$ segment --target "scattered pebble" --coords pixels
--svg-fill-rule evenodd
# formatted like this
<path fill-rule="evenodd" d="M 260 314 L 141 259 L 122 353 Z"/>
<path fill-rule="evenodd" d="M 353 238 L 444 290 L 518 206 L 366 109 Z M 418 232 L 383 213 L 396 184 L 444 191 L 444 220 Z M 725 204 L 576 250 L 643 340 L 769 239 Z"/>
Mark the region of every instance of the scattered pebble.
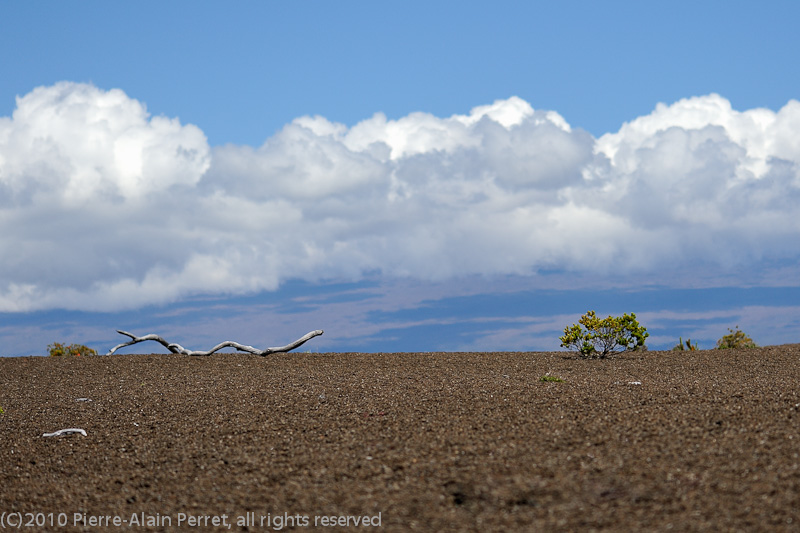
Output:
<path fill-rule="evenodd" d="M 93 400 L 89 398 L 78 398 L 77 397 L 76 402 L 92 402 Z"/>

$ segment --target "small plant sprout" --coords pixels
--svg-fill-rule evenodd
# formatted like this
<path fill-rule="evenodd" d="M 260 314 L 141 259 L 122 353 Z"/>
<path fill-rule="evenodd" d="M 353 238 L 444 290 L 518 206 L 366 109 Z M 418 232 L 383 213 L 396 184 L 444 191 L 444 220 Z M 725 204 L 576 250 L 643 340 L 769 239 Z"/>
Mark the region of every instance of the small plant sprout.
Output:
<path fill-rule="evenodd" d="M 0 407 L 0 415 L 4 414 L 5 412 L 1 406 Z"/>
<path fill-rule="evenodd" d="M 729 334 L 724 336 L 717 341 L 716 348 L 721 349 L 752 348 L 756 348 L 757 346 L 753 339 L 740 330 L 738 324 L 735 330 L 728 328 Z"/>
<path fill-rule="evenodd" d="M 694 351 L 698 350 L 697 343 L 692 344 L 690 339 L 687 339 L 687 341 L 682 341 L 682 337 L 679 337 L 679 342 L 676 346 L 672 348 L 672 351 Z"/>
<path fill-rule="evenodd" d="M 577 350 L 583 358 L 605 358 L 612 354 L 628 351 L 641 350 L 646 350 L 645 339 L 650 335 L 636 320 L 636 315 L 632 313 L 617 317 L 610 316 L 604 319 L 598 319 L 594 311 L 589 311 L 579 319 L 579 323 L 565 328 L 564 335 L 559 338 L 562 347 Z"/>
<path fill-rule="evenodd" d="M 558 383 L 565 382 L 565 380 L 557 376 L 552 376 L 548 374 L 546 374 L 540 378 L 541 383 L 542 382 L 554 382 Z"/>

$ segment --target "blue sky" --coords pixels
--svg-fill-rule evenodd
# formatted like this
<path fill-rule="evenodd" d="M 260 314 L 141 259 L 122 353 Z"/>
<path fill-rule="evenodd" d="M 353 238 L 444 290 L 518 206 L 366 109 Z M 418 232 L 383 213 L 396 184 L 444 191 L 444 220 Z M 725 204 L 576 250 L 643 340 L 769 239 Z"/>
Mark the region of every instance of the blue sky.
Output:
<path fill-rule="evenodd" d="M 322 351 L 557 350 L 557 335 L 589 308 L 604 314 L 635 312 L 651 333 L 650 346 L 663 349 L 690 335 L 706 348 L 737 324 L 762 344 L 799 342 L 800 230 L 796 206 L 800 204 L 800 73 L 794 68 L 800 7 L 794 2 L 725 2 L 264 2 L 214 3 L 168 2 L 51 4 L 7 3 L 0 5 L 0 281 L 0 355 L 40 354 L 51 341 L 86 343 L 104 352 L 119 341 L 114 329 L 160 334 L 195 350 L 228 339 L 254 345 L 279 345 L 319 327 L 327 332 L 305 348 Z"/>

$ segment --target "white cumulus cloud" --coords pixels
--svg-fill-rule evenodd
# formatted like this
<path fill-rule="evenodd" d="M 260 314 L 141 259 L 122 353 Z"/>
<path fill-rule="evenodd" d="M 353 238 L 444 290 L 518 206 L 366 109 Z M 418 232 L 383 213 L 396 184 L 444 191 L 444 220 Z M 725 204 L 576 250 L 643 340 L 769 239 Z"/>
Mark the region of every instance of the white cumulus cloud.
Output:
<path fill-rule="evenodd" d="M 149 117 L 144 105 L 130 98 L 120 90 L 102 91 L 91 85 L 63 82 L 51 87 L 39 87 L 18 100 L 12 118 L 0 118 L 0 183 L 7 198 L 25 196 L 29 201 L 33 195 L 57 195 L 59 200 L 71 204 L 91 199 L 120 197 L 131 198 L 166 189 L 175 184 L 194 185 L 209 165 L 209 149 L 203 132 L 194 126 L 182 126 L 177 120 L 164 117 Z"/>
<path fill-rule="evenodd" d="M 800 201 L 800 103 L 791 101 L 777 113 L 763 108 L 739 112 L 716 94 L 656 106 L 653 112 L 597 139 L 566 122 L 556 111 L 538 110 L 516 97 L 473 108 L 468 114 L 442 117 L 417 112 L 393 121 L 379 113 L 349 128 L 319 116 L 298 118 L 258 147 L 231 145 L 209 148 L 202 130 L 173 118 L 149 116 L 144 105 L 117 89 L 106 91 L 90 85 L 65 82 L 35 89 L 19 99 L 12 117 L 0 117 L 0 288 L 0 311 L 54 308 L 109 310 L 167 302 L 198 293 L 243 293 L 274 289 L 289 278 L 356 280 L 367 274 L 442 280 L 471 275 L 533 274 L 544 268 L 600 275 L 631 273 L 657 281 L 671 271 L 704 269 L 706 279 L 725 275 L 733 264 L 741 276 L 783 284 L 796 273 L 800 252 L 800 224 L 795 210 Z"/>

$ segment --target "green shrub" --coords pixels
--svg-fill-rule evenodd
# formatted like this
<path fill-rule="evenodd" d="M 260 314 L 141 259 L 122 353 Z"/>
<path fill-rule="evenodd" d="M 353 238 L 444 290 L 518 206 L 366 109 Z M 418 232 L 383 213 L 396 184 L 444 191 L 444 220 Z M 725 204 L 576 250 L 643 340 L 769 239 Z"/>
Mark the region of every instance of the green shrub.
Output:
<path fill-rule="evenodd" d="M 97 355 L 96 350 L 89 348 L 84 345 L 74 344 L 66 345 L 58 342 L 48 345 L 49 356 L 53 357 L 60 356 L 82 356 Z"/>
<path fill-rule="evenodd" d="M 565 381 L 565 380 L 557 376 L 545 375 L 540 378 L 541 383 L 542 382 L 556 382 L 560 383 Z"/>
<path fill-rule="evenodd" d="M 0 414 L 4 414 L 5 413 L 2 407 L 0 407 Z"/>
<path fill-rule="evenodd" d="M 672 351 L 694 351 L 698 350 L 697 343 L 692 344 L 689 338 L 686 342 L 682 341 L 682 337 L 679 337 L 679 342 L 676 346 L 672 348 Z"/>
<path fill-rule="evenodd" d="M 627 351 L 646 349 L 645 340 L 649 335 L 644 327 L 637 322 L 635 313 L 626 314 L 621 317 L 609 317 L 601 320 L 596 317 L 595 311 L 589 311 L 579 319 L 579 323 L 565 328 L 563 336 L 559 338 L 563 347 L 577 350 L 583 358 L 605 358 L 611 354 Z"/>
<path fill-rule="evenodd" d="M 729 334 L 724 336 L 717 341 L 716 348 L 721 349 L 750 348 L 756 348 L 757 346 L 754 341 L 750 337 L 740 330 L 738 324 L 735 330 L 728 328 Z"/>

